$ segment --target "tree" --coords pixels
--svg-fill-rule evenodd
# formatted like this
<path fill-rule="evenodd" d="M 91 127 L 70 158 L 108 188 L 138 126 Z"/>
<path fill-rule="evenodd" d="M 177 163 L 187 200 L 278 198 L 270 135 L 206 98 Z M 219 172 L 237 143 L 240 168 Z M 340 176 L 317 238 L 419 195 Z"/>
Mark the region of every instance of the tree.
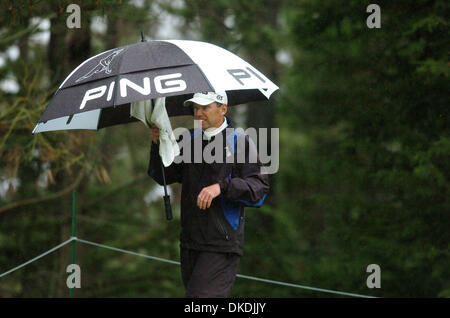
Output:
<path fill-rule="evenodd" d="M 313 1 L 299 1 L 287 14 L 293 47 L 294 64 L 288 80 L 289 92 L 283 98 L 281 109 L 284 118 L 291 128 L 290 137 L 297 135 L 304 139 L 303 143 L 288 143 L 288 154 L 284 159 L 294 163 L 297 169 L 284 169 L 281 176 L 287 201 L 297 201 L 301 212 L 307 214 L 298 225 L 306 229 L 302 240 L 314 245 L 309 254 L 310 275 L 319 278 L 340 289 L 367 291 L 359 276 L 354 274 L 369 264 L 376 263 L 381 267 L 383 288 L 373 293 L 390 297 L 423 296 L 448 296 L 448 283 L 444 279 L 447 268 L 444 261 L 448 256 L 448 232 L 444 220 L 445 211 L 449 209 L 448 190 L 448 177 L 449 131 L 444 118 L 449 116 L 446 98 L 442 93 L 448 77 L 448 54 L 442 41 L 446 34 L 444 12 L 448 5 L 441 1 L 420 1 L 413 4 L 402 2 L 380 2 L 382 29 L 369 29 L 366 25 L 366 2 L 350 1 L 344 7 L 340 1 L 319 2 Z"/>

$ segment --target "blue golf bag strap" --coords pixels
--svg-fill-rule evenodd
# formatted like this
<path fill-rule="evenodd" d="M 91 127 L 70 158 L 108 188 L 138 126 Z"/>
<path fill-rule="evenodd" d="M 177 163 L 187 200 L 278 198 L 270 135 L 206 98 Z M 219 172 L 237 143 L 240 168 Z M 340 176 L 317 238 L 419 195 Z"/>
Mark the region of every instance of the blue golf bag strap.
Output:
<path fill-rule="evenodd" d="M 198 128 L 194 128 L 196 129 L 193 129 L 191 136 L 191 140 L 192 140 L 196 138 L 200 135 L 202 134 L 202 129 Z"/>
<path fill-rule="evenodd" d="M 226 137 L 228 143 L 231 147 L 231 153 L 234 155 L 237 145 L 237 141 L 238 137 L 245 134 L 242 132 L 236 131 L 235 127 L 232 133 L 231 133 Z M 264 195 L 258 202 L 254 203 L 244 200 L 237 200 L 233 202 L 236 202 L 242 203 L 246 206 L 253 207 L 260 207 L 263 203 L 265 199 L 267 194 L 264 194 Z M 228 176 L 229 180 L 230 179 L 232 178 L 232 174 L 231 172 Z"/>

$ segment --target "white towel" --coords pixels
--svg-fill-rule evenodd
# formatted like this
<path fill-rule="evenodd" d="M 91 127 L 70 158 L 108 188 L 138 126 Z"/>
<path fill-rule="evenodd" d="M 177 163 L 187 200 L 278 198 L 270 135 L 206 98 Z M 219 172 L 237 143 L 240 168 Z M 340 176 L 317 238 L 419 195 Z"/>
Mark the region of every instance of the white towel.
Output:
<path fill-rule="evenodd" d="M 180 150 L 175 138 L 165 106 L 165 97 L 153 99 L 153 110 L 151 104 L 151 100 L 147 100 L 131 103 L 130 112 L 130 116 L 137 118 L 150 128 L 154 123 L 159 129 L 160 134 L 159 139 L 160 143 L 159 150 L 159 154 L 165 167 L 170 166 L 174 160 L 174 158 L 180 154 Z"/>
<path fill-rule="evenodd" d="M 130 112 L 130 116 L 134 117 L 138 119 L 144 123 L 149 129 L 151 125 L 151 118 L 152 108 L 151 99 L 147 100 L 136 102 L 131 103 Z"/>

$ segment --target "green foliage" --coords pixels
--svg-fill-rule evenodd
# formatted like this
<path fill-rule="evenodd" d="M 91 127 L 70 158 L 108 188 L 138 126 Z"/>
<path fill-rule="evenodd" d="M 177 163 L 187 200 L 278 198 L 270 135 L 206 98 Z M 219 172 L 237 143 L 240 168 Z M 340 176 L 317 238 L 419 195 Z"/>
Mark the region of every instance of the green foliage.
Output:
<path fill-rule="evenodd" d="M 99 132 L 66 132 L 29 135 L 61 79 L 85 57 L 113 47 L 139 40 L 139 32 L 142 28 L 150 39 L 160 24 L 160 11 L 180 19 L 183 38 L 209 41 L 234 51 L 268 74 L 281 88 L 270 103 L 258 104 L 258 112 L 247 111 L 247 124 L 251 125 L 258 116 L 265 118 L 258 123 L 280 128 L 280 165 L 278 173 L 271 177 L 272 190 L 262 208 L 246 208 L 246 242 L 239 272 L 246 275 L 327 289 L 385 297 L 449 297 L 449 159 L 450 155 L 448 91 L 448 3 L 442 0 L 402 1 L 381 1 L 381 29 L 369 29 L 366 24 L 368 1 L 318 1 L 314 0 L 254 1 L 184 1 L 176 5 L 170 2 L 87 1 L 81 5 L 86 23 L 79 34 L 65 29 L 64 2 L 20 1 L 2 2 L 0 49 L 5 50 L 15 44 L 19 47 L 20 59 L 6 59 L 0 70 L 0 82 L 10 76 L 18 81 L 19 91 L 15 93 L 0 91 L 0 182 L 20 179 L 20 185 L 0 197 L 0 269 L 1 273 L 70 238 L 71 186 L 78 190 L 78 237 L 101 244 L 172 260 L 179 260 L 179 186 L 173 186 L 172 200 L 175 220 L 166 222 L 162 200 L 148 202 L 148 194 L 159 187 L 146 176 L 150 143 L 147 130 L 140 124 L 112 127 Z M 184 293 L 178 266 L 154 261 L 77 242 L 77 262 L 82 270 L 82 288 L 74 293 L 76 297 L 182 297 Z M 1 279 L 0 297 L 68 297 L 65 270 L 70 261 L 70 246 L 65 247 Z M 232 297 L 341 297 L 334 295 L 274 285 L 237 278 Z M 52 18 L 51 34 L 62 32 L 58 49 L 59 73 L 48 63 L 55 44 L 36 44 L 29 37 L 42 31 L 31 22 L 31 17 Z M 367 289 L 368 264 L 378 264 L 381 269 L 381 289 Z M 87 31 L 94 17 L 106 17 L 107 33 Z M 85 49 L 72 52 L 74 38 L 89 42 Z M 283 52 L 289 55 L 288 63 L 276 59 Z"/>
<path fill-rule="evenodd" d="M 379 264 L 382 270 L 382 289 L 370 292 L 375 295 L 391 297 L 439 297 L 448 289 L 448 281 L 441 274 L 448 271 L 448 189 L 449 183 L 447 162 L 448 158 L 448 102 L 442 93 L 443 85 L 448 76 L 447 54 L 441 38 L 447 31 L 443 22 L 443 12 L 433 9 L 444 2 L 423 3 L 408 8 L 395 4 L 382 4 L 382 26 L 380 30 L 371 30 L 365 27 L 365 20 L 362 14 L 367 4 L 359 1 L 352 1 L 339 8 L 336 2 L 302 1 L 296 10 L 289 10 L 287 18 L 296 47 L 294 65 L 287 80 L 288 89 L 280 118 L 287 118 L 291 138 L 301 134 L 308 142 L 303 146 L 291 143 L 286 161 L 297 163 L 285 174 L 280 169 L 280 178 L 291 188 L 297 189 L 303 213 L 311 220 L 319 218 L 321 227 L 314 232 L 315 249 L 306 252 L 306 263 L 315 267 L 310 274 L 318 275 L 315 282 L 326 281 L 329 288 L 367 292 L 362 275 L 366 265 L 373 263 Z"/>

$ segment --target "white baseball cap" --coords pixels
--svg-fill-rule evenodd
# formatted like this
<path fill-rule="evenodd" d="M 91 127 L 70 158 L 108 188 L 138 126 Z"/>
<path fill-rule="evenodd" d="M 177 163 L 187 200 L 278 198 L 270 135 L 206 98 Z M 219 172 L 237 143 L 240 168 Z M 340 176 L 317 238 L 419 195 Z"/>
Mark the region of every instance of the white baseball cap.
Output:
<path fill-rule="evenodd" d="M 221 104 L 226 104 L 228 103 L 227 96 L 225 91 L 219 91 L 215 92 L 203 92 L 195 93 L 192 99 L 187 100 L 182 104 L 185 106 L 189 106 L 193 104 L 194 103 L 205 106 L 210 104 L 214 102 L 217 102 Z"/>

